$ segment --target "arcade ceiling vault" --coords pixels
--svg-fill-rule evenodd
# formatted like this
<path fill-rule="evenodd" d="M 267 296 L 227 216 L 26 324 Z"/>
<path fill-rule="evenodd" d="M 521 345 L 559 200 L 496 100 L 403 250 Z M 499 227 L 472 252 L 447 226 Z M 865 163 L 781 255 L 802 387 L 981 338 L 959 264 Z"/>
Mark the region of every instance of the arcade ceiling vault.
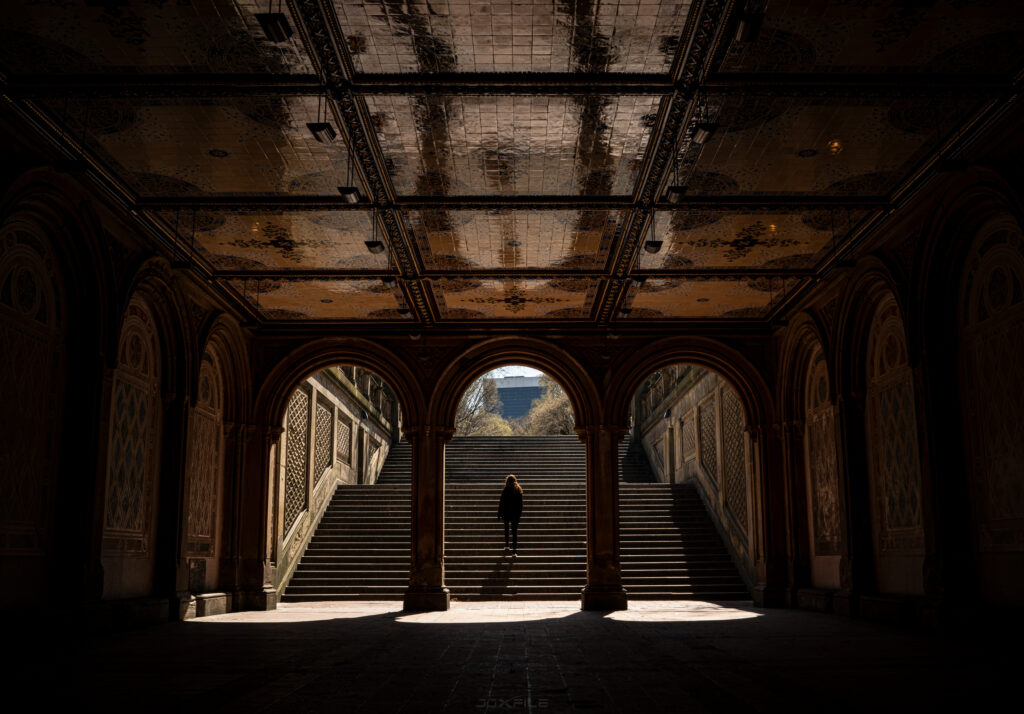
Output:
<path fill-rule="evenodd" d="M 880 0 L 505 1 L 193 0 L 10 0 L 0 10 L 0 87 L 6 104 L 47 131 L 69 166 L 99 182 L 179 264 L 195 271 L 254 322 L 282 325 L 476 326 L 517 323 L 608 328 L 649 323 L 763 324 L 784 315 L 794 300 L 852 255 L 873 229 L 936 173 L 956 166 L 958 151 L 1011 100 L 1020 82 L 1023 17 L 1016 0 L 891 2 Z"/>

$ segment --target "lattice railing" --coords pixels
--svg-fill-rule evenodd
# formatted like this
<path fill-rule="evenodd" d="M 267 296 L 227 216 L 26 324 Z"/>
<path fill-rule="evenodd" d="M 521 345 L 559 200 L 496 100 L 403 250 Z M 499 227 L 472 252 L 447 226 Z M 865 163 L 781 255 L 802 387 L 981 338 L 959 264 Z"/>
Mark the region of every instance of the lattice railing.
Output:
<path fill-rule="evenodd" d="M 333 414 L 331 409 L 318 400 L 316 406 L 314 453 L 314 469 L 313 474 L 314 484 L 318 484 L 324 473 L 333 463 L 334 444 L 333 439 Z"/>

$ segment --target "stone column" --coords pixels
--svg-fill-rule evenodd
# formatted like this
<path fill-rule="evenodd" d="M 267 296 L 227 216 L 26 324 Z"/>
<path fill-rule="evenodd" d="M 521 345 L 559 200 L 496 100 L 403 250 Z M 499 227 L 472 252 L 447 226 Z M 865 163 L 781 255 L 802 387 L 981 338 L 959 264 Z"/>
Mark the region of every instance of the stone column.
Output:
<path fill-rule="evenodd" d="M 448 610 L 450 602 L 450 594 L 444 583 L 444 446 L 453 436 L 454 430 L 423 426 L 406 429 L 404 433 L 412 448 L 411 513 L 411 552 L 409 584 L 404 597 L 404 609 L 412 611 Z"/>
<path fill-rule="evenodd" d="M 622 586 L 619 516 L 619 483 L 617 445 L 628 431 L 625 427 L 598 426 L 577 428 L 576 432 L 586 446 L 587 500 L 587 583 L 582 592 L 581 608 L 588 610 L 621 610 L 627 608 L 626 592 Z"/>
<path fill-rule="evenodd" d="M 267 426 L 247 425 L 243 427 L 244 449 L 244 478 L 239 490 L 237 503 L 238 525 L 235 531 L 237 539 L 235 578 L 236 590 L 232 609 L 243 610 L 269 610 L 277 608 L 278 594 L 273 582 L 274 565 L 272 555 L 276 535 L 272 520 L 277 516 L 275 505 L 278 475 L 275 457 L 284 428 L 279 425 Z"/>

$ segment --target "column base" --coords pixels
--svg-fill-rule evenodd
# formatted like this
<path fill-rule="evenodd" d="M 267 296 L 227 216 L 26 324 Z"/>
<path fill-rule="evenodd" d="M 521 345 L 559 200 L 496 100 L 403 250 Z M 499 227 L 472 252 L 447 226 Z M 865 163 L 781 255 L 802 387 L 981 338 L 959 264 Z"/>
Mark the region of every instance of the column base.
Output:
<path fill-rule="evenodd" d="M 581 609 L 586 610 L 605 611 L 628 610 L 627 593 L 621 586 L 610 586 L 586 585 L 581 592 Z"/>
<path fill-rule="evenodd" d="M 405 591 L 403 606 L 404 610 L 415 612 L 438 611 L 447 611 L 450 606 L 450 591 L 444 587 L 410 587 Z"/>
<path fill-rule="evenodd" d="M 276 609 L 279 599 L 279 593 L 274 587 L 266 586 L 259 590 L 239 590 L 234 593 L 231 599 L 232 609 L 237 610 L 268 611 Z"/>

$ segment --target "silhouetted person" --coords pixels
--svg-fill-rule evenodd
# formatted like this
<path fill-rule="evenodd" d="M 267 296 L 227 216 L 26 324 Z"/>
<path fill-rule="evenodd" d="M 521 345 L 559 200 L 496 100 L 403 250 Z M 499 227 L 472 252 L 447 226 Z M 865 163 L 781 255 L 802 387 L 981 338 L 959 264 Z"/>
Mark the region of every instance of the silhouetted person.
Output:
<path fill-rule="evenodd" d="M 523 490 L 513 474 L 508 474 L 501 496 L 498 509 L 498 518 L 504 521 L 505 529 L 505 551 L 509 550 L 509 534 L 511 525 L 513 557 L 517 557 L 518 533 L 518 525 L 523 511 Z"/>

